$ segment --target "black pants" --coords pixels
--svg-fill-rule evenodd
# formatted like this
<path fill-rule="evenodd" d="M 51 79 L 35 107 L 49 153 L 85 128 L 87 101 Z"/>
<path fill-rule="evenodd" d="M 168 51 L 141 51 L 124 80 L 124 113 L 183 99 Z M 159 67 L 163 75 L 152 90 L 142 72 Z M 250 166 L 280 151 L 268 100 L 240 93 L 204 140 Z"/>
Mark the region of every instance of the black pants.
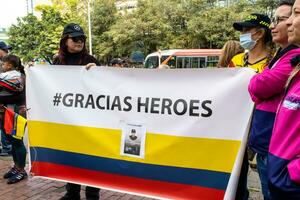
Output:
<path fill-rule="evenodd" d="M 249 196 L 249 192 L 247 186 L 247 179 L 249 167 L 248 157 L 247 150 L 245 150 L 245 152 L 242 164 L 241 171 L 238 183 L 236 195 L 236 200 L 247 200 Z"/>
<path fill-rule="evenodd" d="M 15 164 L 17 168 L 24 169 L 26 162 L 26 150 L 25 146 L 23 142 L 23 140 L 17 139 L 11 136 L 12 135 L 7 135 L 8 142 L 9 141 L 12 145 L 12 155 L 14 163 Z"/>
<path fill-rule="evenodd" d="M 80 195 L 81 185 L 71 183 L 67 183 L 66 185 L 67 195 L 69 197 L 72 199 L 80 199 Z M 89 200 L 99 200 L 99 193 L 100 189 L 98 188 L 91 187 L 87 186 L 86 189 L 85 194 L 86 192 L 86 199 Z"/>

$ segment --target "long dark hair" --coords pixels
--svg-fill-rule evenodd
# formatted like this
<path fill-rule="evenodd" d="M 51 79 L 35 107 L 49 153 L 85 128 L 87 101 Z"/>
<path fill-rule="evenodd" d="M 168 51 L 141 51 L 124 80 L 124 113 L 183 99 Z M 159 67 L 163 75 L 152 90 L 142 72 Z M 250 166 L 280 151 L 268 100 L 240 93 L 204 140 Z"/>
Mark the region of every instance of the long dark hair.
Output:
<path fill-rule="evenodd" d="M 60 46 L 58 54 L 59 63 L 63 65 L 66 64 L 66 58 L 67 54 L 71 54 L 68 51 L 68 46 L 67 48 L 66 41 L 68 40 L 69 36 L 67 35 L 63 35 L 60 41 Z M 78 65 L 82 65 L 82 63 L 84 59 L 87 55 L 89 55 L 88 51 L 86 47 L 86 43 L 84 40 L 84 45 L 82 51 L 78 54 L 80 55 L 80 59 Z"/>

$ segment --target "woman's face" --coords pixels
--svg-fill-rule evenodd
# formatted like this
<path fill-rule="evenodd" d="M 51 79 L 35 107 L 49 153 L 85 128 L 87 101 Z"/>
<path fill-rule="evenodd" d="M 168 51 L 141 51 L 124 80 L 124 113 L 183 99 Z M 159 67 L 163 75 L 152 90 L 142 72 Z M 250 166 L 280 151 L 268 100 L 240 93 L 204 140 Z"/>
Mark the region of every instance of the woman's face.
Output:
<path fill-rule="evenodd" d="M 85 37 L 83 36 L 79 36 L 77 37 L 69 37 L 66 42 L 66 46 L 67 46 L 69 54 L 70 53 L 78 53 L 82 51 L 84 46 L 85 41 Z"/>
<path fill-rule="evenodd" d="M 292 43 L 298 46 L 300 46 L 300 0 L 296 0 L 292 10 L 292 14 L 288 20 L 287 19 L 288 31 L 288 39 L 289 43 Z"/>

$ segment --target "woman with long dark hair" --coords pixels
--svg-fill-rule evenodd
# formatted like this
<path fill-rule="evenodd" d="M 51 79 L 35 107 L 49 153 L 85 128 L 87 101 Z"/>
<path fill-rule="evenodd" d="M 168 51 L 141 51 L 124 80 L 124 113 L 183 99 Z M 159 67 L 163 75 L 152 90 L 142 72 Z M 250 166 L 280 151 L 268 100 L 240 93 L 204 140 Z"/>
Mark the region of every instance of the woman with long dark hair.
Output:
<path fill-rule="evenodd" d="M 86 65 L 87 69 L 92 66 L 100 65 L 96 58 L 91 55 L 89 55 L 86 46 L 86 37 L 82 28 L 78 24 L 70 23 L 64 27 L 62 37 L 60 41 L 60 46 L 58 55 L 56 55 L 53 61 L 53 65 Z M 80 200 L 80 192 L 81 186 L 77 184 L 67 183 L 66 188 L 67 192 L 64 196 L 59 199 L 61 200 Z M 99 193 L 100 189 L 86 186 L 86 200 L 99 200 Z"/>

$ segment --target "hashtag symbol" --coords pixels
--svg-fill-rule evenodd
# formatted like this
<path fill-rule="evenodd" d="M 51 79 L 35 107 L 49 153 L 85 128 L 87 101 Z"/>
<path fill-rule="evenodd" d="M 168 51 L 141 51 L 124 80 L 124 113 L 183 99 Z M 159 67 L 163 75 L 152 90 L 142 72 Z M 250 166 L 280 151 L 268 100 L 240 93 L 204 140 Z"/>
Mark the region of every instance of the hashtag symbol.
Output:
<path fill-rule="evenodd" d="M 57 94 L 53 97 L 54 99 L 53 100 L 54 106 L 58 106 L 61 101 L 61 97 L 62 99 L 61 94 L 62 93 L 55 93 Z"/>

